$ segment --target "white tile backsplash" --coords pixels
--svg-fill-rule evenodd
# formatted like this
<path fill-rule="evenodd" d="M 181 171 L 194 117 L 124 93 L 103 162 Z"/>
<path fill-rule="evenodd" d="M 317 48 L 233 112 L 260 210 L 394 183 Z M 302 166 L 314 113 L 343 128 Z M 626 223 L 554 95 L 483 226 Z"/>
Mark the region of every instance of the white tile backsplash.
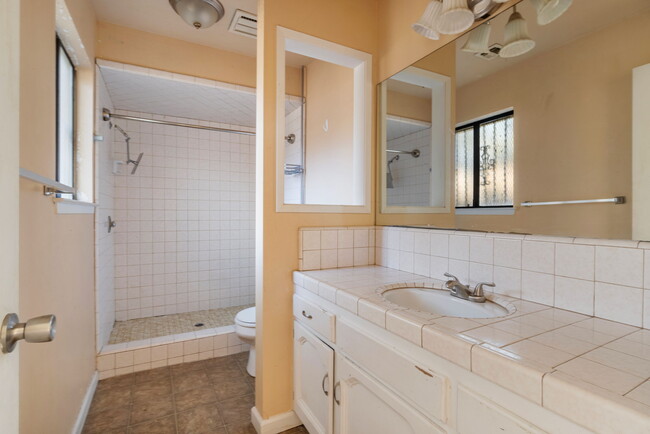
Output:
<path fill-rule="evenodd" d="M 449 258 L 459 260 L 469 260 L 470 252 L 470 237 L 468 236 L 451 235 L 449 238 Z"/>
<path fill-rule="evenodd" d="M 594 315 L 594 281 L 589 281 L 559 276 L 555 276 L 555 298 L 554 302 L 556 307 L 573 311 L 589 315 Z"/>
<path fill-rule="evenodd" d="M 595 315 L 599 317 L 623 323 L 641 327 L 643 322 L 643 289 L 610 284 L 599 282 L 595 282 Z"/>
<path fill-rule="evenodd" d="M 554 274 L 555 270 L 555 244 L 550 242 L 528 241 L 527 240 L 522 242 L 522 269 L 537 272 Z"/>
<path fill-rule="evenodd" d="M 485 264 L 493 264 L 494 246 L 494 241 L 492 238 L 480 237 L 470 237 L 470 261 Z"/>
<path fill-rule="evenodd" d="M 595 253 L 595 280 L 602 282 L 635 287 L 639 288 L 643 286 L 643 250 L 635 249 L 597 246 Z"/>
<path fill-rule="evenodd" d="M 555 275 L 588 280 L 594 280 L 594 256 L 595 248 L 592 246 L 565 244 L 560 243 L 556 245 L 555 254 Z"/>

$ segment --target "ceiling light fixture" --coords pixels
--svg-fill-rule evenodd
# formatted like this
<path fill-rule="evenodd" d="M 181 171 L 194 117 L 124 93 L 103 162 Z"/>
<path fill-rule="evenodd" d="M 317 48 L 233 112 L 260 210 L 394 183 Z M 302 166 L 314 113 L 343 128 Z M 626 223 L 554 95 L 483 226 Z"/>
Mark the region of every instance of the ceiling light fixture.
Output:
<path fill-rule="evenodd" d="M 463 32 L 471 27 L 475 20 L 474 14 L 469 8 L 466 0 L 443 0 L 442 9 L 438 23 L 438 31 L 443 34 L 455 34 Z"/>
<path fill-rule="evenodd" d="M 474 29 L 470 34 L 468 39 L 464 45 L 461 50 L 465 52 L 476 53 L 487 53 L 489 50 L 489 40 L 491 29 L 489 23 L 485 23 Z"/>
<path fill-rule="evenodd" d="M 572 5 L 573 0 L 532 0 L 537 12 L 537 23 L 540 25 L 546 25 L 558 18 Z"/>
<path fill-rule="evenodd" d="M 527 23 L 520 13 L 517 12 L 515 7 L 513 12 L 509 19 L 504 31 L 504 46 L 500 52 L 499 55 L 504 58 L 510 58 L 522 55 L 533 49 L 535 46 L 535 41 L 531 39 L 528 33 Z"/>
<path fill-rule="evenodd" d="M 169 0 L 170 4 L 176 13 L 188 24 L 198 29 L 208 28 L 220 20 L 224 15 L 225 11 L 223 5 L 217 0 Z"/>
<path fill-rule="evenodd" d="M 434 0 L 429 2 L 421 18 L 415 23 L 411 25 L 412 29 L 419 34 L 429 39 L 438 40 L 440 36 L 437 30 L 437 22 L 443 5 L 438 0 Z"/>

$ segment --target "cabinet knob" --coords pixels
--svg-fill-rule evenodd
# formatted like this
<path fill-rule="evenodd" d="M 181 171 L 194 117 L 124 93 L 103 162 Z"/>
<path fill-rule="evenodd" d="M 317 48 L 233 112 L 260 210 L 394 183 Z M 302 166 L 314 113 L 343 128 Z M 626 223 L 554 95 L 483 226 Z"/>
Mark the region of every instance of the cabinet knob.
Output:
<path fill-rule="evenodd" d="M 18 317 L 14 312 L 6 315 L 0 328 L 0 345 L 4 354 L 9 353 L 13 351 L 18 341 L 25 339 L 26 342 L 35 343 L 49 342 L 54 339 L 56 330 L 56 317 L 53 315 L 46 315 L 33 318 L 24 323 L 20 323 Z"/>

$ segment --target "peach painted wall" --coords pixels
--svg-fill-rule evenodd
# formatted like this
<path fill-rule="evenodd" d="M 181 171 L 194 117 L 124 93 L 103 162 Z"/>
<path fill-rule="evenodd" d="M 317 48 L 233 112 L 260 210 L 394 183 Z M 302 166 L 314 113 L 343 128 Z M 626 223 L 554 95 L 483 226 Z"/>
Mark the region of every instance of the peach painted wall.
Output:
<path fill-rule="evenodd" d="M 292 271 L 297 269 L 298 228 L 304 226 L 370 225 L 374 223 L 374 214 L 334 214 L 276 213 L 276 161 L 275 157 L 276 137 L 276 26 L 285 27 L 369 53 L 373 55 L 373 83 L 376 83 L 378 16 L 377 0 L 334 0 L 327 2 L 315 0 L 294 1 L 288 0 L 258 0 L 258 15 L 261 19 L 258 34 L 258 46 L 257 167 L 258 172 L 257 195 L 257 255 L 256 261 L 257 311 L 257 328 L 256 344 L 258 355 L 256 387 L 256 408 L 264 418 L 292 410 Z M 375 151 L 370 156 L 374 161 Z M 375 127 L 373 121 L 373 143 Z M 375 103 L 373 94 L 373 112 Z"/>
<path fill-rule="evenodd" d="M 457 119 L 459 123 L 509 107 L 515 109 L 515 202 L 601 198 L 623 195 L 631 197 L 632 150 L 631 146 L 632 68 L 650 62 L 650 45 L 638 42 L 650 40 L 650 13 L 646 12 L 521 63 L 463 87 L 457 91 Z M 461 228 L 600 238 L 629 239 L 631 235 L 631 203 L 616 206 L 597 204 L 576 206 L 519 208 L 513 216 L 456 216 L 456 225 Z"/>
<path fill-rule="evenodd" d="M 392 91 L 387 91 L 387 114 L 427 122 L 431 122 L 431 98 L 423 98 L 408 94 Z"/>
<path fill-rule="evenodd" d="M 41 186 L 26 180 L 20 180 L 20 252 L 19 256 L 20 316 L 24 319 L 48 313 L 55 313 L 58 319 L 56 340 L 47 344 L 21 344 L 20 397 L 20 431 L 27 433 L 56 432 L 71 432 L 95 369 L 93 215 L 57 215 L 52 200 L 43 196 Z M 21 0 L 20 55 L 20 166 L 53 179 L 55 174 L 55 0 Z M 93 35 L 94 13 L 88 2 L 68 1 L 68 9 L 76 21 L 85 46 L 93 47 Z"/>
<path fill-rule="evenodd" d="M 256 87 L 256 58 L 163 36 L 105 22 L 99 21 L 97 27 L 96 53 L 98 58 L 155 69 L 251 87 Z M 286 68 L 287 94 L 301 95 L 301 83 L 300 70 L 296 68 Z"/>
<path fill-rule="evenodd" d="M 306 66 L 306 120 L 306 163 L 305 182 L 306 202 L 314 204 L 329 204 L 354 203 L 353 190 L 349 187 L 354 183 L 353 170 L 354 157 L 352 148 L 353 126 L 353 105 L 354 73 L 353 69 L 318 60 L 314 60 Z M 327 122 L 327 131 L 325 131 L 325 122 Z"/>

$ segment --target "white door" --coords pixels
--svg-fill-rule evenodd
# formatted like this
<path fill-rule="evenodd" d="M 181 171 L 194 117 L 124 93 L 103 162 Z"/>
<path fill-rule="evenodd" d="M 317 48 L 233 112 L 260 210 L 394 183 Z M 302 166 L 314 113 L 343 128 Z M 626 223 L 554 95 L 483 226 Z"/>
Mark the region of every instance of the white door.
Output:
<path fill-rule="evenodd" d="M 336 378 L 336 383 L 334 391 L 334 398 L 336 402 L 335 417 L 335 432 L 342 434 L 426 434 L 444 433 L 445 431 L 408 405 L 347 359 L 337 353 L 335 366 Z"/>
<path fill-rule="evenodd" d="M 0 132 L 2 132 L 0 139 L 0 190 L 2 194 L 2 203 L 0 207 L 0 323 L 7 313 L 18 312 L 18 255 L 19 171 L 19 94 L 19 0 L 0 0 Z M 19 359 L 19 352 L 17 348 L 12 354 L 0 354 L 0 417 L 2 433 L 13 434 L 18 433 L 18 425 L 19 379 L 18 375 Z"/>
<path fill-rule="evenodd" d="M 294 320 L 294 409 L 297 414 L 307 429 L 312 434 L 328 434 L 332 432 L 333 414 L 333 401 L 331 392 L 333 388 L 334 374 L 334 351 L 327 345 Z"/>

